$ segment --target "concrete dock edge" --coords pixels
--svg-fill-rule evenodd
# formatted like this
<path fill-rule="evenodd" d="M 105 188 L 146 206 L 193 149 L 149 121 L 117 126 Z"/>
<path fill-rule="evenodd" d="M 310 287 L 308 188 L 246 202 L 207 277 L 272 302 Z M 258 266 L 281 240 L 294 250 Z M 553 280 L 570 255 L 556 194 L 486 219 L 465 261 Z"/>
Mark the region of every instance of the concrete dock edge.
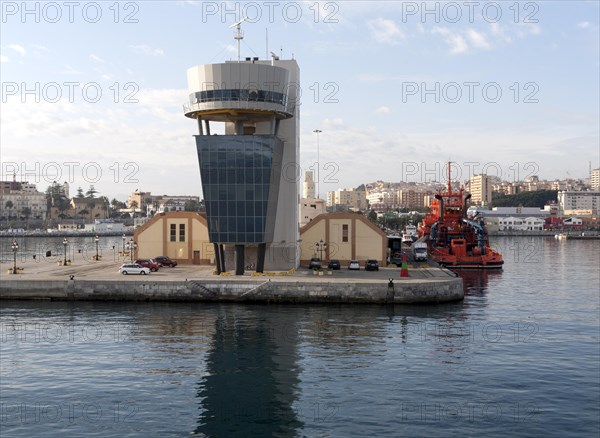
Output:
<path fill-rule="evenodd" d="M 386 281 L 370 282 L 352 281 L 272 281 L 265 279 L 254 281 L 227 280 L 145 281 L 91 280 L 1 280 L 0 285 L 0 300 L 52 300 L 99 301 L 195 301 L 218 302 L 267 302 L 290 303 L 396 303 L 401 304 L 450 302 L 464 299 L 462 279 L 449 277 L 441 279 L 413 280 L 396 280 L 392 286 Z"/>

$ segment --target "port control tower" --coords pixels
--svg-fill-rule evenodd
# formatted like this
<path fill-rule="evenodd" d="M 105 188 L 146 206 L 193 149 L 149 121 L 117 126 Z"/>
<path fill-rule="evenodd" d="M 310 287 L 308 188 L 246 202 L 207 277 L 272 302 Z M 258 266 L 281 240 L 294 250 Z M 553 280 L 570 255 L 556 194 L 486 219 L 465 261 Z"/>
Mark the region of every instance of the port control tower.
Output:
<path fill-rule="evenodd" d="M 295 60 L 281 60 L 273 53 L 270 61 L 254 58 L 215 64 L 198 65 L 187 70 L 189 100 L 184 106 L 185 116 L 197 120 L 198 133 L 195 137 L 210 240 L 214 246 L 217 273 L 227 272 L 227 266 L 234 262 L 236 275 L 243 275 L 246 266 L 254 265 L 258 273 L 266 269 L 287 270 L 299 266 L 298 200 L 299 170 L 299 69 Z M 216 124 L 224 124 L 224 135 L 211 133 Z"/>

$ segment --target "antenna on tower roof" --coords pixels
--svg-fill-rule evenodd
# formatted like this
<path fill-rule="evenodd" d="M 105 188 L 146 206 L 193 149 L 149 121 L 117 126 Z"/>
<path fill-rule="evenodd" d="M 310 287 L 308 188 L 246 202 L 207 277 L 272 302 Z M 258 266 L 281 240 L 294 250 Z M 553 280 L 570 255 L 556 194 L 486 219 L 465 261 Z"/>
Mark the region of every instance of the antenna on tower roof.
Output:
<path fill-rule="evenodd" d="M 238 54 L 238 62 L 240 62 L 240 51 L 241 53 L 240 45 L 241 41 L 244 37 L 244 33 L 241 29 L 241 24 L 245 21 L 246 21 L 248 17 L 243 17 L 242 19 L 230 26 L 229 27 L 231 28 L 236 27 L 236 32 L 234 35 L 234 39 L 237 40 Z"/>

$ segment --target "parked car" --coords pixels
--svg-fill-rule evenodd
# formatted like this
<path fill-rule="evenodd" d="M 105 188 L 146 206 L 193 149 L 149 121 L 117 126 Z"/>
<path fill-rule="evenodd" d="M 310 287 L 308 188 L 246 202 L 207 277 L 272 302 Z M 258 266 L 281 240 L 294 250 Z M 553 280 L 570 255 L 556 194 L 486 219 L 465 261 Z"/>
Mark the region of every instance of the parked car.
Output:
<path fill-rule="evenodd" d="M 119 268 L 119 272 L 124 275 L 131 274 L 136 274 L 145 275 L 150 273 L 150 269 L 146 267 L 142 267 L 142 266 L 136 263 L 132 263 L 134 264 L 124 264 Z"/>
<path fill-rule="evenodd" d="M 358 261 L 356 260 L 351 260 L 348 266 L 348 269 L 351 270 L 360 270 L 360 265 Z"/>
<path fill-rule="evenodd" d="M 173 260 L 166 256 L 158 256 L 153 259 L 160 265 L 158 266 L 169 266 L 172 268 L 178 265 L 177 261 Z"/>
<path fill-rule="evenodd" d="M 311 258 L 309 265 L 309 269 L 320 269 L 321 267 L 321 259 L 319 258 L 313 258 L 315 257 Z"/>
<path fill-rule="evenodd" d="M 135 263 L 140 265 L 140 266 L 149 268 L 151 272 L 155 272 L 159 270 L 160 265 L 155 261 L 152 259 L 137 259 L 139 260 L 135 260 Z"/>
<path fill-rule="evenodd" d="M 368 271 L 378 271 L 379 269 L 379 265 L 378 261 L 373 259 L 370 259 L 366 261 L 365 266 L 365 270 Z"/>
<path fill-rule="evenodd" d="M 328 269 L 335 270 L 339 270 L 341 269 L 341 265 L 339 260 L 335 259 L 333 259 L 329 261 L 328 265 Z"/>

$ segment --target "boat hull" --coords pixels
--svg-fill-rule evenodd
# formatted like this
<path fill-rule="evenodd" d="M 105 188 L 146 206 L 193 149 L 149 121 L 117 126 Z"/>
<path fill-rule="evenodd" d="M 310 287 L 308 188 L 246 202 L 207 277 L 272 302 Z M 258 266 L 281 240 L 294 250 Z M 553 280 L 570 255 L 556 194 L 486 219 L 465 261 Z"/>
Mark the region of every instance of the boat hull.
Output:
<path fill-rule="evenodd" d="M 439 261 L 437 262 L 439 265 L 452 270 L 499 270 L 503 269 L 503 262 L 492 263 L 488 263 L 484 264 L 481 262 L 467 262 L 451 263 Z"/>
<path fill-rule="evenodd" d="M 440 265 L 450 269 L 466 269 L 479 270 L 502 269 L 504 262 L 500 254 L 488 248 L 486 255 L 479 255 L 475 256 L 469 255 L 460 257 L 452 254 L 449 254 L 442 250 L 433 250 L 432 259 Z"/>

